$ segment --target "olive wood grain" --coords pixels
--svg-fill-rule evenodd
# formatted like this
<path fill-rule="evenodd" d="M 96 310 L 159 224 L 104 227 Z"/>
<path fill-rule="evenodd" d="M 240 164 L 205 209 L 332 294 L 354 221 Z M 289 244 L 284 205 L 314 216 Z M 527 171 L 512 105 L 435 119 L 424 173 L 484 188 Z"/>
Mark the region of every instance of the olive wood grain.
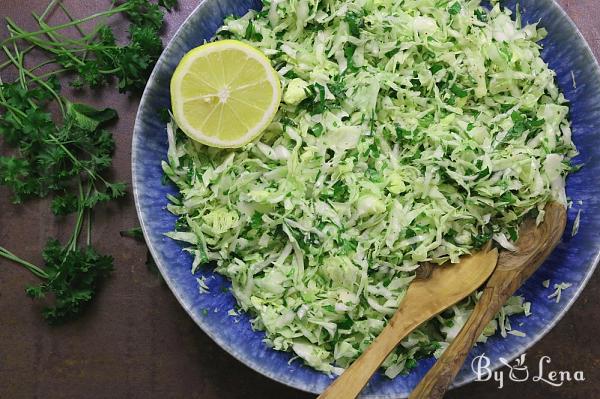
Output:
<path fill-rule="evenodd" d="M 434 266 L 426 280 L 416 279 L 410 285 L 405 296 L 402 300 L 399 307 L 382 332 L 365 351 L 319 398 L 335 399 L 346 399 L 355 398 L 366 384 L 372 375 L 400 341 L 421 324 L 437 314 L 468 296 L 486 281 L 495 268 L 498 258 L 498 251 L 488 246 L 483 250 L 470 256 L 462 257 L 459 263 L 449 266 Z"/>
<path fill-rule="evenodd" d="M 485 327 L 495 316 L 506 302 L 524 282 L 528 278 L 534 273 L 559 242 L 566 226 L 566 209 L 558 203 L 551 203 L 546 208 L 545 221 L 536 228 L 534 220 L 527 220 L 520 228 L 516 252 L 502 251 L 499 256 L 498 265 L 486 285 L 480 298 L 468 320 L 457 336 L 410 395 L 409 399 L 441 399 L 461 368 L 468 354 Z"/>

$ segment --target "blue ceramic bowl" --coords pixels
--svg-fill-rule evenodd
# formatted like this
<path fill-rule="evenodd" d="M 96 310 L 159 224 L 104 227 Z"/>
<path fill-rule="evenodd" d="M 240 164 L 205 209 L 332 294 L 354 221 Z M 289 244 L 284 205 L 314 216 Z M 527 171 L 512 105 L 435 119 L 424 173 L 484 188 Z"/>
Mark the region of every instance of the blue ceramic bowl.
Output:
<path fill-rule="evenodd" d="M 290 362 L 292 354 L 268 349 L 262 341 L 265 334 L 251 330 L 248 315 L 233 317 L 227 314 L 236 302 L 230 292 L 221 288 L 230 286 L 225 279 L 204 268 L 200 273 L 207 277 L 210 293 L 199 294 L 196 278 L 190 274 L 192 260 L 179 243 L 165 237 L 164 233 L 173 230 L 176 218 L 166 210 L 167 194 L 176 194 L 176 188 L 162 183 L 161 161 L 167 158 L 167 138 L 165 128 L 159 117 L 159 109 L 170 107 L 169 84 L 171 76 L 179 61 L 186 52 L 211 38 L 228 15 L 244 15 L 249 9 L 261 7 L 259 0 L 204 0 L 181 27 L 167 47 L 152 73 L 143 96 L 135 124 L 132 158 L 134 194 L 139 217 L 148 245 L 165 280 L 183 307 L 200 327 L 219 345 L 249 367 L 277 381 L 305 391 L 319 393 L 332 382 L 329 377 L 304 365 L 299 361 Z M 543 57 L 556 72 L 559 86 L 571 104 L 571 117 L 575 142 L 581 153 L 577 160 L 586 166 L 568 179 L 567 192 L 576 203 L 569 212 L 569 225 L 561 243 L 541 268 L 518 292 L 532 302 L 533 315 L 529 317 L 515 317 L 513 325 L 524 322 L 520 330 L 526 332 L 526 337 L 509 336 L 505 339 L 494 337 L 485 344 L 476 347 L 465 364 L 470 365 L 472 357 L 484 353 L 491 359 L 492 367 L 500 367 L 499 357 L 512 359 L 527 350 L 550 330 L 571 306 L 592 274 L 600 255 L 600 90 L 600 69 L 586 42 L 570 19 L 553 0 L 523 0 L 521 5 L 524 22 L 540 22 L 550 33 L 544 41 Z M 367 398 L 405 397 L 433 364 L 434 359 L 425 359 L 411 374 L 391 380 L 377 374 L 362 395 Z M 546 298 L 553 290 L 543 288 L 542 281 L 548 279 L 553 283 L 569 282 L 574 285 L 564 292 L 560 304 Z M 465 366 L 454 383 L 458 387 L 475 379 L 470 367 Z M 576 237 L 571 238 L 571 226 L 578 209 L 582 209 L 581 226 Z M 509 4 L 513 10 L 516 0 L 510 0 Z M 573 85 L 572 72 L 577 84 Z"/>

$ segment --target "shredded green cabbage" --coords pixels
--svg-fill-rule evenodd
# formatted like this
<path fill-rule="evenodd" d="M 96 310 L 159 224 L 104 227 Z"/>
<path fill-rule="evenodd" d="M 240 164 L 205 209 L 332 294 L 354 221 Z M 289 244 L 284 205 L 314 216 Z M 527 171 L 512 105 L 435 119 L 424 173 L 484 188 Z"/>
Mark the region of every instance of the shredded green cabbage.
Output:
<path fill-rule="evenodd" d="M 453 262 L 492 239 L 507 250 L 514 249 L 519 223 L 525 216 L 543 220 L 545 204 L 552 199 L 566 203 L 564 184 L 575 148 L 572 142 L 566 100 L 555 85 L 555 74 L 540 57 L 539 41 L 546 33 L 535 25 L 521 26 L 520 17 L 511 20 L 511 12 L 496 5 L 488 12 L 475 0 L 263 0 L 264 8 L 238 19 L 229 18 L 215 39 L 240 39 L 264 51 L 281 76 L 285 99 L 274 121 L 260 139 L 238 150 L 211 149 L 186 138 L 172 122 L 168 127 L 169 143 L 168 162 L 163 162 L 164 173 L 179 187 L 180 197 L 170 197 L 169 211 L 181 217 L 170 237 L 189 243 L 194 258 L 193 269 L 214 261 L 217 271 L 231 279 L 232 289 L 240 308 L 254 315 L 253 326 L 266 332 L 266 343 L 275 349 L 294 352 L 309 365 L 325 372 L 338 373 L 360 355 L 378 334 L 400 303 L 421 262 Z M 474 295 L 428 322 L 409 335 L 383 365 L 389 378 L 415 367 L 417 359 L 434 353 L 438 356 L 464 324 L 479 294 Z M 482 340 L 500 330 L 504 336 L 511 329 L 506 316 L 530 311 L 522 298 L 514 297 L 485 331 Z"/>

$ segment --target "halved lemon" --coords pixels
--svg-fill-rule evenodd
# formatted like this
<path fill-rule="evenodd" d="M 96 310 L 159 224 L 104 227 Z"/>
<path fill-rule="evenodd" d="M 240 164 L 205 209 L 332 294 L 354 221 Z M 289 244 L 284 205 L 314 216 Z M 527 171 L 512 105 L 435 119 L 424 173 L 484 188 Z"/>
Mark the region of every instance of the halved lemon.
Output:
<path fill-rule="evenodd" d="M 279 76 L 272 66 L 268 58 L 259 50 L 242 42 L 233 40 L 224 40 L 197 47 L 186 54 L 177 67 L 171 81 L 171 95 L 173 115 L 179 127 L 192 139 L 209 146 L 225 148 L 236 148 L 247 144 L 259 135 L 270 124 L 278 109 L 281 99 L 281 85 Z"/>

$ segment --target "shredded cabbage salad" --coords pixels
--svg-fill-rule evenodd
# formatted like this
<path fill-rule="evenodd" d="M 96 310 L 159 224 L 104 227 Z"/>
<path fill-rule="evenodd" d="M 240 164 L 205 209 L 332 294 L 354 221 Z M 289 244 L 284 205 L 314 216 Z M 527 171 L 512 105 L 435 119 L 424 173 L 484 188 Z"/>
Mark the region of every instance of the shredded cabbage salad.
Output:
<path fill-rule="evenodd" d="M 163 172 L 179 187 L 180 196 L 170 196 L 169 210 L 180 217 L 175 230 L 167 236 L 187 243 L 194 258 L 192 271 L 209 262 L 216 263 L 216 271 L 231 279 L 233 293 L 241 309 L 254 315 L 253 328 L 266 331 L 266 343 L 277 350 L 292 351 L 315 369 L 336 374 L 356 359 L 380 332 L 400 303 L 421 262 L 453 262 L 492 239 L 505 250 L 513 250 L 520 221 L 527 216 L 543 220 L 545 204 L 552 199 L 566 203 L 564 184 L 575 148 L 572 142 L 566 100 L 555 85 L 555 74 L 540 57 L 540 41 L 546 32 L 535 25 L 521 26 L 520 17 L 496 4 L 488 11 L 476 0 L 263 0 L 263 10 L 227 20 L 215 39 L 233 38 L 244 41 L 264 51 L 280 74 L 284 90 L 283 102 L 275 120 L 260 139 L 236 151 L 206 147 L 185 137 L 172 122 L 168 125 L 169 149 Z M 475 294 L 426 323 L 409 335 L 383 365 L 389 378 L 412 369 L 420 357 L 440 354 L 464 324 L 479 294 Z M 523 298 L 514 297 L 485 331 L 482 340 L 498 331 L 504 335 L 511 330 L 508 315 L 530 311 Z"/>

